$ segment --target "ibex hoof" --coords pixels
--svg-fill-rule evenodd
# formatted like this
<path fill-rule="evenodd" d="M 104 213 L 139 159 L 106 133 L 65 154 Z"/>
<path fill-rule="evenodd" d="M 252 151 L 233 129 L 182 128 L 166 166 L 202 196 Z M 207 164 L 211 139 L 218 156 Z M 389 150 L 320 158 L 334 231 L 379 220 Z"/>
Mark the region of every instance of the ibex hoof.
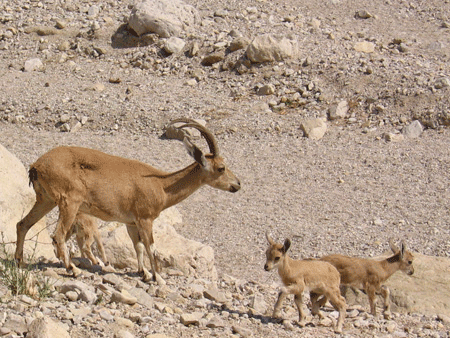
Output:
<path fill-rule="evenodd" d="M 383 313 L 384 320 L 385 319 L 387 320 L 391 319 L 391 315 L 392 316 L 390 311 L 387 311 Z"/>

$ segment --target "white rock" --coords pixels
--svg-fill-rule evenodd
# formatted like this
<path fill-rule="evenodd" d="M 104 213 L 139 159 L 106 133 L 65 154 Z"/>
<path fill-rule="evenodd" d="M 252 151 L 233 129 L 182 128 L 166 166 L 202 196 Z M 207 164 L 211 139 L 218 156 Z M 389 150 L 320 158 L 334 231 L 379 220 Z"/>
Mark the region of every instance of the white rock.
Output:
<path fill-rule="evenodd" d="M 155 33 L 164 38 L 167 38 L 173 36 L 178 36 L 185 27 L 190 26 L 194 26 L 198 21 L 199 17 L 198 12 L 194 7 L 187 4 L 180 0 L 144 0 L 136 5 L 133 9 L 129 21 L 129 26 L 139 35 L 146 33 Z"/>
<path fill-rule="evenodd" d="M 348 103 L 346 100 L 342 100 L 344 101 L 341 101 L 337 104 L 330 107 L 328 111 L 329 117 L 330 120 L 334 120 L 340 118 L 344 118 L 347 114 L 349 107 Z"/>
<path fill-rule="evenodd" d="M 24 71 L 27 72 L 38 71 L 43 69 L 43 65 L 42 61 L 38 58 L 34 58 L 26 61 L 24 65 Z"/>
<path fill-rule="evenodd" d="M 373 53 L 375 51 L 375 47 L 374 43 L 367 41 L 363 41 L 355 44 L 354 49 L 359 52 L 369 53 Z"/>
<path fill-rule="evenodd" d="M 402 133 L 408 138 L 415 138 L 419 137 L 422 133 L 423 131 L 423 127 L 421 123 L 417 120 L 416 120 L 407 126 L 403 128 Z"/>
<path fill-rule="evenodd" d="M 0 144 L 0 211 L 0 231 L 4 236 L 3 240 L 7 243 L 16 241 L 16 223 L 20 221 L 31 209 L 35 202 L 35 193 L 32 187 L 29 186 L 29 180 L 27 172 L 22 163 L 12 154 Z M 31 228 L 27 234 L 24 249 L 24 258 L 26 258 L 34 253 L 35 257 L 44 257 L 52 260 L 55 258 L 51 239 L 46 228 L 46 218 L 44 217 Z M 15 245 L 9 244 L 5 246 L 8 251 L 15 251 Z M 35 247 L 35 240 L 40 244 Z"/>
<path fill-rule="evenodd" d="M 298 43 L 296 39 L 284 37 L 277 37 L 270 34 L 266 34 L 255 37 L 247 48 L 246 54 L 250 61 L 254 63 L 281 61 L 295 57 L 298 53 Z"/>
<path fill-rule="evenodd" d="M 55 321 L 48 317 L 40 318 L 36 319 L 30 324 L 28 332 L 26 336 L 32 338 L 70 338 L 70 335 L 63 325 Z"/>
<path fill-rule="evenodd" d="M 186 43 L 185 42 L 183 39 L 176 37 L 170 37 L 170 38 L 166 40 L 164 46 L 164 50 L 169 54 L 176 54 L 180 53 L 183 49 Z"/>
<path fill-rule="evenodd" d="M 301 124 L 301 128 L 305 134 L 305 136 L 311 139 L 316 140 L 320 140 L 325 134 L 327 130 L 327 126 L 326 122 L 322 119 L 320 118 L 316 118 L 318 119 L 313 119 L 306 121 Z"/>

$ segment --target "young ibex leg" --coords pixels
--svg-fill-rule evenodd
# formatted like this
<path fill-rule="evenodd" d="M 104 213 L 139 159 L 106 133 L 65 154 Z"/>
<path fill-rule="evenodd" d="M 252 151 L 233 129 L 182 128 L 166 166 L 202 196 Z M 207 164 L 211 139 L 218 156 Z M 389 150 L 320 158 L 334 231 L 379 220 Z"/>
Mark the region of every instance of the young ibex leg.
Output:
<path fill-rule="evenodd" d="M 16 224 L 17 240 L 16 245 L 15 258 L 19 264 L 23 264 L 23 251 L 25 239 L 26 235 L 30 228 L 49 212 L 57 205 L 53 200 L 44 197 L 41 193 L 36 193 L 36 201 L 34 205 L 27 215 L 20 221 Z"/>
<path fill-rule="evenodd" d="M 79 206 L 79 203 L 74 202 L 70 202 L 62 198 L 58 206 L 59 208 L 59 216 L 54 236 L 53 237 L 53 245 L 54 243 L 57 258 L 63 261 L 67 271 L 71 271 L 76 278 L 81 272 L 71 261 L 66 245 L 67 233 L 71 231 L 72 226 L 77 214 Z"/>
<path fill-rule="evenodd" d="M 384 308 L 383 315 L 385 319 L 389 319 L 391 318 L 390 303 L 390 291 L 388 287 L 384 285 L 383 284 L 380 291 L 382 296 L 384 300 Z"/>
<path fill-rule="evenodd" d="M 325 318 L 321 310 L 320 312 L 320 308 L 326 304 L 327 300 L 326 296 L 321 295 L 317 293 L 312 292 L 310 293 L 311 307 L 311 313 L 314 315 L 318 315 L 320 319 L 321 319 Z"/>
<path fill-rule="evenodd" d="M 303 327 L 306 325 L 305 320 L 305 313 L 303 307 L 303 298 L 302 296 L 303 292 L 299 292 L 301 293 L 296 293 L 294 297 L 294 301 L 298 310 L 299 314 L 299 326 Z"/>
<path fill-rule="evenodd" d="M 91 245 L 93 244 L 93 239 L 81 231 L 77 231 L 76 233 L 76 237 L 77 243 L 81 252 L 81 256 L 90 260 L 93 265 L 95 265 L 99 264 L 99 263 L 98 259 L 94 256 L 91 249 Z"/>
<path fill-rule="evenodd" d="M 96 227 L 95 225 L 94 230 L 95 228 L 93 236 L 95 241 L 97 245 L 97 248 L 101 257 L 103 263 L 107 266 L 109 266 L 109 262 L 106 256 L 106 255 L 102 240 L 101 239 L 101 235 L 99 230 L 97 226 Z"/>
<path fill-rule="evenodd" d="M 339 288 L 337 288 L 332 292 L 328 293 L 326 296 L 330 301 L 334 308 L 339 312 L 339 316 L 337 324 L 335 330 L 336 333 L 341 333 L 343 328 L 343 324 L 346 314 L 347 304 L 346 306 L 345 298 L 340 295 L 340 293 Z"/>
<path fill-rule="evenodd" d="M 370 306 L 370 311 L 373 316 L 376 316 L 376 287 L 372 286 L 373 285 L 369 285 L 366 287 L 366 291 L 368 295 Z"/>
<path fill-rule="evenodd" d="M 281 318 L 281 316 L 280 314 L 283 301 L 284 301 L 288 294 L 284 287 L 280 290 L 277 301 L 274 307 L 273 314 L 272 316 L 275 318 Z"/>

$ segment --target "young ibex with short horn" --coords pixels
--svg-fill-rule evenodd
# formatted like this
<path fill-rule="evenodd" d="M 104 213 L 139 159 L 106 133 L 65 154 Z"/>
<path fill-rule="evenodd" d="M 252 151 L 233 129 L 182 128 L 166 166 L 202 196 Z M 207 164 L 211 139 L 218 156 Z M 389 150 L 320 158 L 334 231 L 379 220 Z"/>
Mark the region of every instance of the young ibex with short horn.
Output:
<path fill-rule="evenodd" d="M 177 129 L 196 128 L 208 144 L 211 154 L 205 154 L 186 136 L 183 141 L 195 162 L 183 169 L 172 173 L 164 172 L 142 162 L 106 154 L 97 150 L 66 146 L 54 148 L 40 157 L 30 168 L 29 173 L 30 181 L 36 193 L 36 202 L 31 210 L 17 225 L 17 243 L 15 257 L 20 263 L 23 259 L 23 247 L 26 234 L 33 225 L 56 206 L 59 206 L 59 217 L 53 238 L 58 258 L 62 260 L 67 270 L 75 271 L 75 267 L 71 261 L 66 248 L 65 240 L 79 211 L 107 221 L 114 221 L 125 223 L 137 253 L 139 271 L 144 273 L 144 279 L 149 280 L 150 276 L 143 264 L 143 247 L 149 255 L 154 280 L 158 269 L 152 249 L 154 242 L 152 228 L 153 222 L 161 211 L 182 201 L 204 185 L 231 192 L 237 192 L 240 188 L 240 182 L 228 168 L 224 160 L 219 154 L 219 148 L 216 140 L 208 129 L 191 119 L 177 119 L 170 124 L 183 123 Z"/>
<path fill-rule="evenodd" d="M 389 289 L 382 284 L 392 275 L 399 270 L 405 272 L 408 276 L 414 273 L 413 261 L 414 257 L 412 253 L 406 249 L 406 246 L 402 240 L 399 249 L 390 239 L 389 243 L 394 255 L 381 261 L 371 259 L 352 257 L 336 254 L 325 256 L 319 259 L 331 264 L 336 267 L 340 274 L 342 286 L 349 286 L 362 289 L 367 293 L 370 305 L 370 311 L 372 315 L 376 316 L 376 293 L 381 293 L 384 300 L 384 309 L 383 314 L 385 318 L 389 318 L 391 314 L 390 309 Z M 327 299 L 323 299 L 317 300 L 317 297 L 310 297 L 320 303 L 315 306 L 321 306 Z"/>
<path fill-rule="evenodd" d="M 291 243 L 289 239 L 285 240 L 284 244 L 277 243 L 271 238 L 269 234 L 265 234 L 269 243 L 269 247 L 266 252 L 266 262 L 264 268 L 268 272 L 276 267 L 284 285 L 281 290 L 274 308 L 273 317 L 279 317 L 282 303 L 288 294 L 294 294 L 294 300 L 299 313 L 299 326 L 305 326 L 305 314 L 303 308 L 303 292 L 307 290 L 316 294 L 325 296 L 339 313 L 338 321 L 335 330 L 338 333 L 342 332 L 343 324 L 346 313 L 346 304 L 345 299 L 341 296 L 339 287 L 340 283 L 340 278 L 339 273 L 334 266 L 326 262 L 315 260 L 294 260 L 287 255 L 287 252 L 290 247 Z M 311 312 L 323 317 L 317 302 L 314 302 Z"/>
<path fill-rule="evenodd" d="M 93 216 L 81 213 L 78 213 L 70 231 L 66 234 L 66 243 L 74 233 L 76 236 L 76 240 L 81 253 L 81 257 L 87 258 L 95 265 L 100 264 L 100 260 L 93 254 L 91 248 L 94 242 L 96 243 L 98 251 L 101 257 L 101 263 L 107 266 L 109 265 L 101 238 L 101 236 L 98 228 L 97 221 Z"/>

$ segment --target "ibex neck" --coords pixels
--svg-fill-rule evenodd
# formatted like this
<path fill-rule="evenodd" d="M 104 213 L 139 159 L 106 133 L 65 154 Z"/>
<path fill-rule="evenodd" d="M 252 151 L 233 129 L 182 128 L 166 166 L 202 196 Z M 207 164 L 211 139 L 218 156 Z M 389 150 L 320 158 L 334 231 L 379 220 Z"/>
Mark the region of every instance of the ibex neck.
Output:
<path fill-rule="evenodd" d="M 293 260 L 286 253 L 282 259 L 279 264 L 278 267 L 278 272 L 282 280 L 285 285 L 289 285 L 291 282 L 292 276 L 292 269 L 291 264 Z"/>
<path fill-rule="evenodd" d="M 388 279 L 394 273 L 399 270 L 400 264 L 399 257 L 398 255 L 394 255 L 380 262 L 383 268 L 384 274 L 384 276 L 381 276 L 384 281 Z"/>
<path fill-rule="evenodd" d="M 164 179 L 164 190 L 166 194 L 166 199 L 165 208 L 172 206 L 180 202 L 189 196 L 193 193 L 200 187 L 204 184 L 204 172 L 201 167 L 198 163 L 194 162 L 194 163 L 183 169 L 174 173 L 167 175 Z"/>

